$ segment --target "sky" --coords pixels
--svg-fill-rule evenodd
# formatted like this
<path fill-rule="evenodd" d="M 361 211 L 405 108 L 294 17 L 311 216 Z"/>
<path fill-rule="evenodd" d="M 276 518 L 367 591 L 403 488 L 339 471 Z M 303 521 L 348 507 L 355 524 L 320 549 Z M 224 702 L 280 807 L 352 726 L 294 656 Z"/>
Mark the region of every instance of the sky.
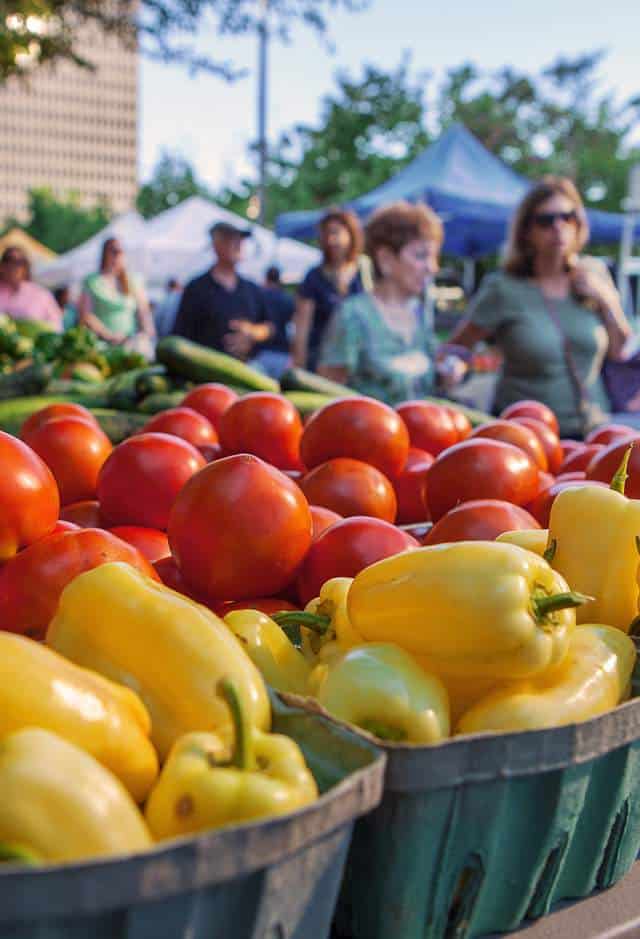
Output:
<path fill-rule="evenodd" d="M 433 78 L 428 87 L 434 88 L 446 69 L 469 60 L 486 72 L 508 65 L 533 74 L 562 55 L 568 57 L 602 48 L 609 53 L 600 69 L 601 89 L 612 89 L 621 99 L 640 94 L 640 5 L 638 0 L 535 0 L 459 0 L 454 4 L 432 4 L 417 0 L 372 0 L 366 13 L 332 13 L 329 32 L 336 49 L 332 55 L 313 32 L 300 26 L 293 31 L 292 44 L 273 43 L 270 48 L 268 131 L 271 140 L 296 123 L 317 124 L 323 96 L 335 88 L 334 77 L 339 69 L 358 76 L 365 62 L 393 71 L 406 51 L 411 54 L 412 74 L 432 73 Z M 235 66 L 248 69 L 248 76 L 231 85 L 218 78 L 203 73 L 193 78 L 178 67 L 146 61 L 141 63 L 140 178 L 146 181 L 163 149 L 185 156 L 194 166 L 199 177 L 215 190 L 256 173 L 246 148 L 257 135 L 256 94 L 257 43 L 255 37 L 223 38 L 203 29 L 197 42 L 215 58 L 232 60 Z"/>

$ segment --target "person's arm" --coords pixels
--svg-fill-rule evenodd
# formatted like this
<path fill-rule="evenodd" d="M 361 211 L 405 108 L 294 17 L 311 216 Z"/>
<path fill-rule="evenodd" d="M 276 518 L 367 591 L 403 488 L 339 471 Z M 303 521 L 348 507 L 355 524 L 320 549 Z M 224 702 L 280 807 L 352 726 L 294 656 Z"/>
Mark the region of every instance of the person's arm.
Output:
<path fill-rule="evenodd" d="M 91 297 L 88 291 L 84 290 L 81 295 L 78 306 L 78 323 L 90 329 L 100 338 L 109 343 L 118 344 L 124 342 L 125 336 L 121 334 L 112 332 L 93 312 L 93 305 Z"/>
<path fill-rule="evenodd" d="M 486 330 L 472 322 L 468 316 L 454 332 L 447 341 L 448 344 L 453 344 L 463 346 L 471 349 L 480 342 L 488 338 L 488 334 Z"/>
<path fill-rule="evenodd" d="M 150 307 L 145 290 L 141 286 L 136 289 L 137 311 L 137 315 L 141 332 L 151 339 L 155 338 L 156 332 Z"/>
<path fill-rule="evenodd" d="M 607 276 L 602 276 L 587 266 L 579 264 L 572 270 L 572 286 L 579 297 L 593 301 L 607 333 L 609 343 L 607 358 L 615 361 L 624 359 L 624 347 L 632 332 L 623 310 L 617 289 Z"/>
<path fill-rule="evenodd" d="M 476 294 L 470 302 L 467 316 L 454 332 L 447 340 L 448 344 L 461 346 L 471 349 L 480 342 L 488 339 L 495 334 L 504 318 L 504 303 L 502 283 L 500 274 L 492 274 L 485 278 Z"/>
<path fill-rule="evenodd" d="M 315 309 L 315 302 L 310 298 L 298 296 L 296 302 L 296 307 L 293 317 L 294 333 L 292 341 L 291 350 L 293 364 L 298 367 L 305 368 L 307 364 L 308 345 Z"/>

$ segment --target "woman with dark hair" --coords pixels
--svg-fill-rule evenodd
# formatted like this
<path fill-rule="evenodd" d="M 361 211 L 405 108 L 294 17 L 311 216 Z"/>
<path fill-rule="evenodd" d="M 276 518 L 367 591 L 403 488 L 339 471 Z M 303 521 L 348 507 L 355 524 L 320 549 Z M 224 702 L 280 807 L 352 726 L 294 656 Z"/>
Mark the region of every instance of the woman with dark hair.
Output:
<path fill-rule="evenodd" d="M 78 308 L 79 322 L 94 331 L 102 340 L 119 345 L 137 334 L 141 334 L 151 340 L 155 334 L 152 315 L 146 295 L 142 287 L 127 272 L 124 251 L 117 238 L 111 237 L 104 242 L 102 251 L 99 271 L 85 278 Z"/>
<path fill-rule="evenodd" d="M 292 346 L 292 356 L 294 365 L 314 370 L 317 364 L 323 337 L 335 309 L 345 297 L 359 293 L 364 289 L 358 266 L 358 260 L 362 250 L 362 231 L 359 221 L 353 213 L 336 209 L 328 212 L 321 221 L 319 227 L 319 239 L 323 257 L 322 264 L 309 270 L 298 290 L 295 314 L 293 319 L 294 335 Z"/>
<path fill-rule="evenodd" d="M 547 176 L 529 191 L 515 212 L 502 271 L 486 277 L 471 306 L 469 316 L 450 341 L 470 348 L 483 339 L 492 339 L 503 354 L 503 366 L 496 390 L 494 409 L 498 412 L 519 399 L 534 398 L 548 405 L 557 415 L 562 436 L 577 436 L 606 419 L 608 401 L 600 373 L 605 358 L 617 360 L 623 357 L 623 348 L 631 332 L 614 286 L 603 265 L 600 271 L 579 255 L 590 235 L 583 202 L 573 183 L 564 177 Z"/>
<path fill-rule="evenodd" d="M 62 314 L 52 294 L 45 288 L 31 281 L 31 267 L 26 255 L 18 246 L 8 246 L 0 258 L 0 313 L 4 313 L 16 319 L 25 319 L 40 320 L 49 323 L 59 330 L 62 328 Z"/>

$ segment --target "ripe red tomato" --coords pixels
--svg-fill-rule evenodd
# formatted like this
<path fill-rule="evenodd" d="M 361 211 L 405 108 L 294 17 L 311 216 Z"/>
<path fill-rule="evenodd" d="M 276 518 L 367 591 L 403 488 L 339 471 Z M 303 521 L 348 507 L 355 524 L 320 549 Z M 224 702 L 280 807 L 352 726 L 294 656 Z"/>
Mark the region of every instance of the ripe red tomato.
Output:
<path fill-rule="evenodd" d="M 219 616 L 225 616 L 226 614 L 235 610 L 256 610 L 269 616 L 282 611 L 292 611 L 299 608 L 287 600 L 276 597 L 256 598 L 226 603 L 221 606 L 219 612 Z"/>
<path fill-rule="evenodd" d="M 449 406 L 443 405 L 446 411 L 448 412 L 452 419 L 457 432 L 458 438 L 456 442 L 460 442 L 469 437 L 473 429 L 470 421 L 464 413 L 454 406 Z"/>
<path fill-rule="evenodd" d="M 397 499 L 397 515 L 396 520 L 398 524 L 407 524 L 424 522 L 429 520 L 429 512 L 427 504 L 427 471 L 434 461 L 434 457 L 430 453 L 411 446 L 405 467 L 401 473 L 391 480 Z"/>
<path fill-rule="evenodd" d="M 26 444 L 12 435 L 0 431 L 0 562 L 12 557 L 19 550 L 39 540 L 52 531 L 58 519 L 60 503 L 58 489 L 53 474 L 41 458 Z"/>
<path fill-rule="evenodd" d="M 594 456 L 605 448 L 603 444 L 593 443 L 595 444 L 585 444 L 580 450 L 575 450 L 567 456 L 566 456 L 561 465 L 559 470 L 559 474 L 576 471 L 585 471 Z"/>
<path fill-rule="evenodd" d="M 394 410 L 381 402 L 367 397 L 354 397 L 336 400 L 314 413 L 305 426 L 300 444 L 301 462 L 310 470 L 334 458 L 345 457 L 370 463 L 387 476 L 393 476 L 402 471 L 408 455 L 409 437 L 406 426 Z"/>
<path fill-rule="evenodd" d="M 546 424 L 536 419 L 524 416 L 517 416 L 512 419 L 518 423 L 534 431 L 540 440 L 548 461 L 548 471 L 554 474 L 558 472 L 564 458 L 562 446 L 556 432 L 555 432 Z"/>
<path fill-rule="evenodd" d="M 86 500 L 67 505 L 62 508 L 60 512 L 60 519 L 66 521 L 73 523 L 80 528 L 105 528 L 100 511 L 100 506 L 97 500 Z"/>
<path fill-rule="evenodd" d="M 540 472 L 539 475 L 538 494 L 540 493 L 550 486 L 556 481 L 556 477 L 546 472 Z"/>
<path fill-rule="evenodd" d="M 170 511 L 178 494 L 189 479 L 207 464 L 204 458 L 196 448 L 183 439 L 163 433 L 149 433 L 132 436 L 115 447 L 100 473 L 98 491 L 101 513 L 108 525 L 137 525 L 166 531 Z"/>
<path fill-rule="evenodd" d="M 109 531 L 135 548 L 152 563 L 170 555 L 170 550 L 167 536 L 164 531 L 138 526 L 116 526 Z"/>
<path fill-rule="evenodd" d="M 633 444 L 627 471 L 628 475 L 625 488 L 625 494 L 630 498 L 636 499 L 640 498 L 640 434 L 635 437 L 613 443 L 606 447 L 593 457 L 586 471 L 587 479 L 601 481 L 609 485 L 621 464 L 627 449 Z"/>
<path fill-rule="evenodd" d="M 206 466 L 185 485 L 176 500 L 170 515 L 168 530 L 170 547 L 183 575 L 192 588 L 214 601 L 248 599 L 252 597 L 277 595 L 288 585 L 311 544 L 312 522 L 308 504 L 299 487 L 282 473 L 253 455 L 243 454 L 220 459 Z"/>
<path fill-rule="evenodd" d="M 313 540 L 323 531 L 338 521 L 342 520 L 343 516 L 331 510 L 321 506 L 310 504 L 310 509 L 313 529 L 312 534 Z"/>
<path fill-rule="evenodd" d="M 51 470 L 56 480 L 62 505 L 95 498 L 99 472 L 113 448 L 109 439 L 95 423 L 76 416 L 62 416 L 52 418 L 24 434 L 25 441 L 41 457 Z"/>
<path fill-rule="evenodd" d="M 550 487 L 538 495 L 527 507 L 528 511 L 535 517 L 542 528 L 547 528 L 549 524 L 550 513 L 553 502 L 558 494 L 568 488 L 581 487 L 585 485 L 595 485 L 588 480 L 567 480 L 557 481 Z"/>
<path fill-rule="evenodd" d="M 499 417 L 506 419 L 513 419 L 517 417 L 529 417 L 540 421 L 545 424 L 558 435 L 559 433 L 559 426 L 557 418 L 553 411 L 549 407 L 538 401 L 532 400 L 523 400 L 514 403 L 503 410 Z"/>
<path fill-rule="evenodd" d="M 191 408 L 205 416 L 217 431 L 220 417 L 239 397 L 237 393 L 223 384 L 215 383 L 207 383 L 198 386 L 187 393 L 182 402 L 182 406 Z"/>
<path fill-rule="evenodd" d="M 90 422 L 96 426 L 100 426 L 92 413 L 86 408 L 78 404 L 61 402 L 47 406 L 33 413 L 23 424 L 20 431 L 20 437 L 25 440 L 27 435 L 51 419 L 62 417 L 78 417 Z"/>
<path fill-rule="evenodd" d="M 558 475 L 555 479 L 556 482 L 566 481 L 573 480 L 586 479 L 586 472 L 582 471 L 572 471 L 568 472 L 564 472 Z"/>
<path fill-rule="evenodd" d="M 387 522 L 369 517 L 355 516 L 343 520 L 321 533 L 311 546 L 298 573 L 297 584 L 299 600 L 304 605 L 319 594 L 320 589 L 327 580 L 334 577 L 353 577 L 366 567 L 382 559 L 419 545 L 416 539 Z"/>
<path fill-rule="evenodd" d="M 637 431 L 626 425 L 611 423 L 597 428 L 589 433 L 585 439 L 585 443 L 590 444 L 600 444 L 607 446 L 612 443 L 637 436 Z"/>
<path fill-rule="evenodd" d="M 581 448 L 585 445 L 582 442 L 571 439 L 566 439 L 562 438 L 564 439 L 560 439 L 560 444 L 562 448 L 563 454 L 563 458 L 565 458 L 573 452 Z"/>
<path fill-rule="evenodd" d="M 60 596 L 65 586 L 79 574 L 112 561 L 126 562 L 154 579 L 159 580 L 149 562 L 134 548 L 112 534 L 98 529 L 86 529 L 49 535 L 18 554 L 0 569 L 0 607 L 2 611 L 2 629 L 27 635 L 37 639 L 43 639 L 49 624 L 55 613 Z"/>
<path fill-rule="evenodd" d="M 200 446 L 197 448 L 204 458 L 207 463 L 211 462 L 223 456 L 223 450 L 219 443 L 214 444 L 209 444 Z"/>
<path fill-rule="evenodd" d="M 344 458 L 337 458 L 329 460 L 307 473 L 300 482 L 300 486 L 310 504 L 320 505 L 333 511 L 344 517 L 359 515 L 375 517 L 391 522 L 395 521 L 397 510 L 397 502 L 393 486 L 387 477 L 375 467 L 359 460 Z"/>
<path fill-rule="evenodd" d="M 540 528 L 539 524 L 531 514 L 523 508 L 501 500 L 481 499 L 463 503 L 452 509 L 437 522 L 423 539 L 423 545 L 429 545 L 468 540 L 493 540 L 502 533 L 508 531 Z"/>
<path fill-rule="evenodd" d="M 524 506 L 537 495 L 539 483 L 539 470 L 528 455 L 513 445 L 485 438 L 473 438 L 462 442 L 441 453 L 429 469 L 427 477 L 427 498 L 432 518 L 435 522 L 459 503 L 479 499 L 498 499 Z"/>
<path fill-rule="evenodd" d="M 282 470 L 293 470 L 300 468 L 300 440 L 304 429 L 298 411 L 289 400 L 280 395 L 266 392 L 255 392 L 244 396 L 232 404 L 220 418 L 218 429 L 221 444 L 226 454 L 251 453 Z"/>
<path fill-rule="evenodd" d="M 514 421 L 502 420 L 495 420 L 476 427 L 471 434 L 471 438 L 478 437 L 485 437 L 502 441 L 518 447 L 528 454 L 541 471 L 546 472 L 548 468 L 548 460 L 540 440 L 535 431 Z"/>
<path fill-rule="evenodd" d="M 57 534 L 61 532 L 80 530 L 80 526 L 77 525 L 72 522 L 59 519 L 53 529 L 51 534 Z"/>
<path fill-rule="evenodd" d="M 190 443 L 195 447 L 218 443 L 218 437 L 215 429 L 207 418 L 190 407 L 176 407 L 159 413 L 152 417 L 142 429 L 140 433 L 162 433 L 176 436 Z"/>
<path fill-rule="evenodd" d="M 407 426 L 411 446 L 424 450 L 435 456 L 459 441 L 459 430 L 448 408 L 422 400 L 410 400 L 397 405 L 396 410 Z"/>

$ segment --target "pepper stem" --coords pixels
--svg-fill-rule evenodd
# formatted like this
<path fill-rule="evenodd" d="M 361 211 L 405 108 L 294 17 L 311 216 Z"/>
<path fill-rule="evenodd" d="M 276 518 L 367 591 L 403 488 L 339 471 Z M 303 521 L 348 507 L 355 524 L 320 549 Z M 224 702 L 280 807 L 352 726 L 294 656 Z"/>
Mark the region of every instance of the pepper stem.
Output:
<path fill-rule="evenodd" d="M 329 616 L 301 611 L 284 611 L 272 615 L 272 619 L 281 627 L 302 626 L 321 635 L 325 635 L 329 628 L 331 621 Z"/>
<path fill-rule="evenodd" d="M 239 769 L 248 770 L 253 769 L 253 750 L 251 736 L 251 729 L 244 706 L 241 700 L 235 683 L 230 678 L 226 677 L 219 681 L 217 689 L 219 695 L 223 697 L 229 708 L 234 729 L 234 742 L 233 751 L 229 765 Z"/>
<path fill-rule="evenodd" d="M 531 599 L 534 615 L 537 621 L 541 622 L 552 613 L 560 610 L 578 607 L 595 598 L 574 591 L 570 591 L 553 595 L 533 595 Z"/>
<path fill-rule="evenodd" d="M 551 564 L 555 556 L 557 548 L 557 539 L 552 539 L 551 543 L 547 547 L 542 555 L 544 560 L 548 563 Z"/>
<path fill-rule="evenodd" d="M 8 863 L 12 862 L 21 863 L 30 866 L 35 866 L 41 863 L 40 857 L 30 848 L 15 842 L 0 842 L 0 863 Z"/>
<path fill-rule="evenodd" d="M 620 465 L 613 477 L 610 485 L 610 489 L 623 495 L 625 494 L 626 482 L 628 478 L 628 466 L 633 447 L 633 443 L 627 449 Z"/>

